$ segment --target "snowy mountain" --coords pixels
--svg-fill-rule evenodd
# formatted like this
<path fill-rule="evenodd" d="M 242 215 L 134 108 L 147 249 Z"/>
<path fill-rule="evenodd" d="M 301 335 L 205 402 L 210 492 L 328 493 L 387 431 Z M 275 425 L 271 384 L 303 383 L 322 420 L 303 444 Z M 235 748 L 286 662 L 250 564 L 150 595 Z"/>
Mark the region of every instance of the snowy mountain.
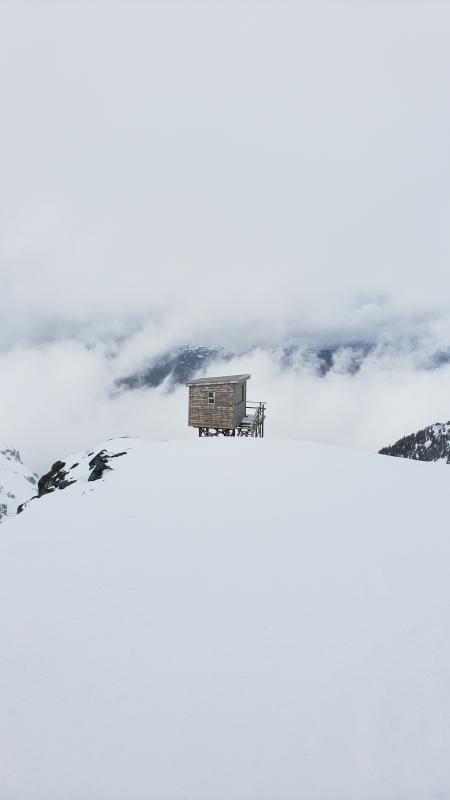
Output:
<path fill-rule="evenodd" d="M 175 442 L 121 439 L 94 447 L 72 470 L 77 482 L 44 495 L 3 526 L 0 541 L 0 797 L 18 800 L 143 800 L 147 798 L 202 800 L 298 800 L 427 800 L 450 797 L 449 579 L 450 542 L 445 522 L 450 512 L 447 469 L 295 441 L 196 439 Z M 127 453 L 110 461 L 100 480 L 92 480 L 89 462 L 105 449 L 111 454 Z"/>
<path fill-rule="evenodd" d="M 188 345 L 176 348 L 167 352 L 162 353 L 146 365 L 142 371 L 123 377 L 117 381 L 117 386 L 129 389 L 137 389 L 143 386 L 156 387 L 162 384 L 167 378 L 173 384 L 184 384 L 189 380 L 200 370 L 211 364 L 218 359 L 229 360 L 233 355 L 221 347 L 212 347 Z"/>
<path fill-rule="evenodd" d="M 335 343 L 326 347 L 312 347 L 297 343 L 291 343 L 265 348 L 271 357 L 277 361 L 283 370 L 313 370 L 317 376 L 324 377 L 332 370 L 345 374 L 353 375 L 359 371 L 367 359 L 374 353 L 395 352 L 396 348 L 395 342 L 384 346 L 378 342 Z M 117 386 L 126 390 L 138 389 L 144 386 L 157 387 L 167 380 L 169 387 L 185 383 L 203 370 L 212 367 L 215 361 L 228 361 L 237 355 L 242 356 L 250 356 L 257 346 L 237 354 L 218 346 L 213 347 L 188 345 L 178 347 L 160 354 L 152 359 L 139 371 L 121 378 L 117 382 Z M 431 350 L 417 357 L 417 368 L 425 370 L 434 370 L 450 362 L 450 350 Z M 416 345 L 411 341 L 410 352 L 414 351 Z"/>
<path fill-rule="evenodd" d="M 8 515 L 16 514 L 17 509 L 20 504 L 27 499 L 34 493 L 37 482 L 37 476 L 23 465 L 20 454 L 16 449 L 0 444 L 0 522 Z"/>
<path fill-rule="evenodd" d="M 450 422 L 445 423 L 437 423 L 412 434 L 406 436 L 397 441 L 394 445 L 387 446 L 380 450 L 380 454 L 423 461 L 443 461 L 448 464 L 450 463 Z"/>
<path fill-rule="evenodd" d="M 156 387 L 168 379 L 172 385 L 184 384 L 202 370 L 211 367 L 215 360 L 229 361 L 236 355 L 222 347 L 212 347 L 187 345 L 170 351 L 162 353 L 146 365 L 142 371 L 123 377 L 116 382 L 118 386 L 127 389 L 137 389 L 143 386 Z M 298 365 L 300 360 L 317 371 L 317 375 L 324 376 L 336 365 L 338 359 L 343 371 L 353 374 L 358 371 L 371 349 L 371 345 L 357 344 L 316 349 L 302 347 L 296 343 L 274 348 L 268 351 L 278 360 L 282 369 L 291 369 Z"/>

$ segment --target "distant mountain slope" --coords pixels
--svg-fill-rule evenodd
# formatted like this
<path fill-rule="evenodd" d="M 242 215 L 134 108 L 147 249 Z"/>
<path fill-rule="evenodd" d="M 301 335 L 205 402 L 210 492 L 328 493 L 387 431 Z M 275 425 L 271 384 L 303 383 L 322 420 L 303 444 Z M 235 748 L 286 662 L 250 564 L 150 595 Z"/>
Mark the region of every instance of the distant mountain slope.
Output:
<path fill-rule="evenodd" d="M 157 387 L 165 380 L 169 378 L 173 384 L 184 384 L 189 380 L 200 370 L 219 358 L 226 361 L 233 356 L 223 348 L 219 347 L 194 346 L 188 345 L 161 354 L 153 360 L 141 371 L 121 378 L 117 381 L 117 385 L 129 389 L 136 389 L 144 386 Z"/>
<path fill-rule="evenodd" d="M 450 541 L 446 523 L 450 513 L 447 470 L 343 449 L 289 441 L 198 438 L 184 441 L 115 440 L 105 444 L 112 455 L 127 450 L 98 481 L 90 482 L 91 462 L 106 446 L 101 443 L 80 458 L 78 481 L 32 502 L 24 513 L 5 524 L 0 537 L 0 797 L 13 800 L 250 800 L 348 800 L 433 800 L 450 797 L 449 578 Z"/>
<path fill-rule="evenodd" d="M 251 355 L 257 346 L 239 354 L 233 353 L 220 346 L 216 347 L 188 345 L 178 347 L 162 353 L 150 360 L 141 370 L 119 378 L 116 384 L 119 388 L 131 390 L 147 387 L 157 387 L 167 380 L 169 387 L 185 383 L 203 370 L 212 370 L 215 361 L 228 361 L 236 355 Z M 377 343 L 354 342 L 326 347 L 309 347 L 296 343 L 264 348 L 278 362 L 283 370 L 311 370 L 320 377 L 324 377 L 332 370 L 345 374 L 353 375 L 359 371 L 366 360 L 378 347 Z M 439 368 L 450 361 L 450 350 L 440 350 L 427 353 L 418 363 L 420 369 L 431 370 Z"/>
<path fill-rule="evenodd" d="M 37 483 L 37 477 L 33 472 L 23 465 L 20 454 L 16 449 L 0 444 L 0 521 L 7 515 L 15 514 L 19 505 L 30 497 L 35 492 Z"/>
<path fill-rule="evenodd" d="M 184 384 L 201 370 L 210 369 L 216 360 L 227 361 L 237 355 L 219 346 L 213 347 L 188 345 L 179 347 L 161 354 L 154 359 L 142 370 L 119 379 L 116 385 L 126 389 L 137 389 L 144 386 L 153 387 L 161 385 L 163 381 L 168 379 L 173 385 Z M 353 374 L 359 370 L 364 360 L 372 349 L 372 345 L 356 343 L 350 345 L 313 349 L 294 344 L 268 349 L 272 356 L 278 359 L 281 367 L 287 370 L 299 367 L 299 363 L 314 369 L 321 376 L 325 376 L 331 369 L 336 368 L 343 372 Z"/>
<path fill-rule="evenodd" d="M 450 422 L 444 423 L 437 423 L 402 438 L 392 445 L 383 448 L 379 451 L 381 455 L 387 455 L 396 457 L 430 462 L 443 461 L 450 464 Z"/>

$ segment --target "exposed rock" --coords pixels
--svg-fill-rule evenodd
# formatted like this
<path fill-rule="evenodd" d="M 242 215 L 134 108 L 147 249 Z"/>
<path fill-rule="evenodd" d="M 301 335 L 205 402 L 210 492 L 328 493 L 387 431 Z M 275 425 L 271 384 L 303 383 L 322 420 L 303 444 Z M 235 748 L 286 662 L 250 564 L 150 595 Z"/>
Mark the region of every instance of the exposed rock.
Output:
<path fill-rule="evenodd" d="M 77 482 L 77 478 L 71 477 L 69 473 L 79 467 L 80 462 L 75 462 L 67 471 L 66 466 L 66 462 L 60 461 L 56 461 L 52 466 L 49 472 L 41 477 L 38 482 L 38 496 L 39 498 L 58 489 L 63 489 Z M 88 481 L 93 481 L 101 479 L 105 471 L 113 469 L 108 462 L 112 459 L 126 454 L 126 451 L 115 453 L 110 453 L 105 449 L 101 449 L 89 462 L 89 474 Z M 86 455 L 89 456 L 94 455 L 92 450 Z"/>
<path fill-rule="evenodd" d="M 99 453 L 89 462 L 89 466 L 91 470 L 88 480 L 89 482 L 101 479 L 103 475 L 106 470 L 111 470 L 112 468 L 108 466 L 108 462 L 109 458 L 105 450 L 104 450 Z"/>
<path fill-rule="evenodd" d="M 39 479 L 38 484 L 38 497 L 42 497 L 44 495 L 52 492 L 56 489 L 63 489 L 76 482 L 73 480 L 67 479 L 68 471 L 64 470 L 65 462 L 57 461 L 52 466 L 51 470 Z"/>
<path fill-rule="evenodd" d="M 89 476 L 88 481 L 93 481 L 101 479 L 105 471 L 113 469 L 108 464 L 109 460 L 121 456 L 126 455 L 126 451 L 114 454 L 109 454 L 106 450 L 102 450 L 89 462 L 89 466 L 92 471 Z"/>
<path fill-rule="evenodd" d="M 109 442 L 95 454 L 94 450 L 83 453 L 72 454 L 66 461 L 59 460 L 54 463 L 49 471 L 39 478 L 37 487 L 38 493 L 29 500 L 20 503 L 17 509 L 17 513 L 22 513 L 31 500 L 40 498 L 53 492 L 58 489 L 62 490 L 73 484 L 91 482 L 99 480 L 103 477 L 106 471 L 113 470 L 109 463 L 113 459 L 126 455 L 127 451 L 111 452 L 108 448 Z M 72 464 L 68 468 L 67 464 Z"/>

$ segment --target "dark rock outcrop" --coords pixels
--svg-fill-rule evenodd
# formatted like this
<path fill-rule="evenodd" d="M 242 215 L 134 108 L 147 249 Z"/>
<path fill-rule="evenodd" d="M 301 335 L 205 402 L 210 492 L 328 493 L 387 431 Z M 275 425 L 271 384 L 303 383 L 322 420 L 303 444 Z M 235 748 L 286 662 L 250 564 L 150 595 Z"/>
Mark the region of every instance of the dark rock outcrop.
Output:
<path fill-rule="evenodd" d="M 41 477 L 38 482 L 38 494 L 18 506 L 17 513 L 21 514 L 31 500 L 38 499 L 57 490 L 62 490 L 75 483 L 88 481 L 89 482 L 100 480 L 107 470 L 113 470 L 109 463 L 113 459 L 126 455 L 127 450 L 116 453 L 103 449 L 94 455 L 94 451 L 90 451 L 81 458 L 79 462 L 75 462 L 68 469 L 65 461 L 56 461 L 48 472 Z"/>
<path fill-rule="evenodd" d="M 92 471 L 89 476 L 88 481 L 93 481 L 101 479 L 105 471 L 113 469 L 109 465 L 109 460 L 125 455 L 127 455 L 125 451 L 115 454 L 111 454 L 104 450 L 102 450 L 89 462 L 89 466 Z"/>
<path fill-rule="evenodd" d="M 64 470 L 65 462 L 57 461 L 52 465 L 51 470 L 40 478 L 38 482 L 38 497 L 41 497 L 52 492 L 56 489 L 63 489 L 72 484 L 76 481 L 68 478 L 68 471 Z"/>

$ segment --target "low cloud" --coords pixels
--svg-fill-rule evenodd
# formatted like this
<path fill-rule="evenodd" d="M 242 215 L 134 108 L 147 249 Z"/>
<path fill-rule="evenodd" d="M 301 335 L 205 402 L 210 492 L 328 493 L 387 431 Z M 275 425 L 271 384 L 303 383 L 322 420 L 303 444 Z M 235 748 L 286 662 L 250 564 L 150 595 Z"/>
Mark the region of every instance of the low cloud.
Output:
<path fill-rule="evenodd" d="M 377 336 L 388 327 L 399 331 L 412 321 L 446 316 L 450 291 L 448 210 L 450 173 L 448 89 L 450 14 L 444 3 L 345 3 L 235 2 L 85 3 L 16 0 L 0 7 L 0 70 L 9 77 L 4 88 L 0 156 L 0 265 L 2 308 L 0 347 L 53 339 L 122 337 L 145 323 L 178 329 L 174 341 L 218 342 L 234 350 L 303 336 L 313 341 Z"/>
<path fill-rule="evenodd" d="M 298 437 L 376 449 L 410 430 L 448 416 L 448 367 L 429 369 L 431 355 L 450 344 L 449 110 L 448 95 L 450 12 L 447 3 L 303 2 L 244 0 L 238 3 L 171 2 L 15 2 L 0 4 L 0 70 L 7 78 L 2 89 L 0 216 L 0 438 L 20 447 L 31 466 L 41 471 L 54 458 L 114 435 L 187 436 L 185 389 L 119 392 L 115 382 L 173 347 L 187 343 L 223 346 L 238 356 L 226 369 L 252 371 L 251 393 L 269 401 L 267 435 Z M 291 341 L 310 349 L 362 341 L 376 344 L 356 375 L 347 374 L 340 355 L 329 374 L 321 378 L 306 354 L 284 371 L 276 348 Z"/>
<path fill-rule="evenodd" d="M 187 428 L 187 389 L 183 386 L 173 387 L 168 380 L 159 387 L 124 390 L 116 381 L 132 367 L 141 366 L 165 351 L 165 347 L 149 346 L 144 361 L 142 333 L 120 344 L 103 343 L 92 346 L 73 340 L 15 348 L 0 355 L 2 440 L 21 448 L 25 462 L 41 473 L 53 461 L 71 452 L 82 450 L 111 437 L 127 435 L 166 439 L 195 436 L 195 430 Z M 335 355 L 332 368 L 324 376 L 320 373 L 316 356 L 308 349 L 299 350 L 288 366 L 284 363 L 280 349 L 260 347 L 224 363 L 216 362 L 208 368 L 210 374 L 250 372 L 249 398 L 268 402 L 267 437 L 288 437 L 359 448 L 375 451 L 405 434 L 431 423 L 449 418 L 450 366 L 444 362 L 431 368 L 433 351 L 429 338 L 423 343 L 381 341 L 366 354 L 356 372 L 349 372 L 349 351 L 344 348 Z"/>

